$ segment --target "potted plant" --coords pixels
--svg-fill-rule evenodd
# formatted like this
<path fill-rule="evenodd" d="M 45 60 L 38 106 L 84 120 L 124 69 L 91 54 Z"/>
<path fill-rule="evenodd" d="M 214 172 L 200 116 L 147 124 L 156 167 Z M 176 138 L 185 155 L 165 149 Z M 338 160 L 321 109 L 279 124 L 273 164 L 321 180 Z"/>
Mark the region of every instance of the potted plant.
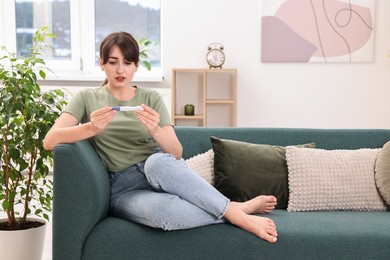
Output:
<path fill-rule="evenodd" d="M 49 220 L 49 214 L 52 209 L 52 181 L 46 178 L 53 160 L 53 154 L 43 148 L 43 139 L 66 103 L 63 90 L 42 91 L 39 85 L 37 72 L 41 78 L 45 80 L 47 67 L 40 54 L 49 46 L 44 43 L 46 38 L 56 36 L 48 32 L 48 27 L 44 27 L 34 33 L 32 51 L 27 57 L 16 57 L 15 53 L 8 52 L 5 47 L 1 47 L 0 52 L 0 201 L 1 217 L 5 215 L 6 219 L 0 222 L 0 250 L 4 259 L 14 259 L 12 254 L 16 254 L 23 250 L 28 251 L 20 240 L 1 249 L 8 240 L 5 235 L 12 235 L 21 230 L 35 232 L 38 226 L 43 226 L 47 223 L 44 219 Z M 29 239 L 23 235 L 28 245 L 40 239 Z M 20 259 L 33 259 L 33 251 L 29 251 L 27 258 L 17 258 Z M 7 252 L 11 252 L 11 256 L 3 255 Z M 37 219 L 30 218 L 31 215 L 36 215 Z M 43 243 L 39 252 L 42 255 Z M 13 246 L 17 247 L 15 249 L 9 248 Z"/>
<path fill-rule="evenodd" d="M 139 46 L 139 50 L 140 62 L 143 67 L 150 71 L 151 69 L 151 62 L 149 61 L 149 57 L 147 53 L 154 44 L 155 46 L 155 44 L 150 38 L 146 37 L 144 38 L 143 38 L 138 41 L 137 41 Z"/>

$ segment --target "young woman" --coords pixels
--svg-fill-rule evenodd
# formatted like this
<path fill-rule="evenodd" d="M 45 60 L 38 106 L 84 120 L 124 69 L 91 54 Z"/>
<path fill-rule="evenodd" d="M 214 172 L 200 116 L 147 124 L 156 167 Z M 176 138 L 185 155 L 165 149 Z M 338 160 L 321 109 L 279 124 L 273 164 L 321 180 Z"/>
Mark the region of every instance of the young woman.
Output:
<path fill-rule="evenodd" d="M 177 138 L 166 108 L 158 93 L 152 90 L 132 85 L 132 79 L 139 65 L 139 53 L 138 44 L 132 36 L 124 31 L 108 35 L 101 43 L 99 60 L 100 66 L 106 75 L 106 80 L 100 88 L 82 90 L 71 100 L 46 136 L 44 144 L 45 149 L 52 150 L 58 143 L 72 143 L 86 139 L 90 140 L 108 171 L 111 185 L 110 209 L 116 216 L 149 226 L 168 230 L 187 229 L 205 225 L 228 222 L 252 233 L 270 242 L 277 242 L 277 233 L 275 225 L 271 219 L 254 215 L 261 213 L 270 213 L 275 207 L 277 199 L 273 196 L 260 196 L 243 203 L 231 201 L 195 173 L 189 169 L 182 157 L 182 146 Z M 141 106 L 142 109 L 124 112 L 114 110 L 112 106 Z"/>

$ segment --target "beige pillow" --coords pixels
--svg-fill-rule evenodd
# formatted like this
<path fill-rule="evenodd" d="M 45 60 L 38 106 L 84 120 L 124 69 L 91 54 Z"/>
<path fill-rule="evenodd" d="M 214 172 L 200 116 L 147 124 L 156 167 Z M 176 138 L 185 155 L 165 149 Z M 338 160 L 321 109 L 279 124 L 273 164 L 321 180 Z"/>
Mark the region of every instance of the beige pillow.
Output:
<path fill-rule="evenodd" d="M 386 206 L 379 193 L 375 185 L 374 174 L 374 169 L 375 161 L 381 149 L 336 150 L 308 149 L 307 148 L 287 147 L 286 152 L 290 195 L 287 210 L 292 211 L 340 210 L 369 211 L 386 211 Z"/>
<path fill-rule="evenodd" d="M 186 160 L 187 165 L 196 173 L 199 175 L 209 183 L 214 186 L 214 153 L 212 149 L 211 149 L 206 152 L 201 154 L 199 154 Z"/>
<path fill-rule="evenodd" d="M 375 164 L 375 179 L 376 185 L 382 197 L 390 207 L 390 141 L 384 145 L 379 154 Z"/>

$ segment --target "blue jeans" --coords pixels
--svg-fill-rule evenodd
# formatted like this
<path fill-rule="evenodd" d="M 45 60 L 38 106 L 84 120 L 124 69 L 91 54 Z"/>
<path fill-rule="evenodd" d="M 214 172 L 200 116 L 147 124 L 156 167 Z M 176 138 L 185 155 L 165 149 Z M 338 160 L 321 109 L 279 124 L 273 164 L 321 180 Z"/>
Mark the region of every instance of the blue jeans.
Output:
<path fill-rule="evenodd" d="M 110 174 L 111 190 L 110 209 L 115 216 L 139 223 L 149 226 L 169 230 L 187 229 L 212 224 L 222 223 L 226 221 L 223 217 L 228 207 L 229 200 L 212 186 L 188 167 L 184 159 L 178 160 L 170 154 L 163 153 L 158 151 L 152 155 L 146 160 L 117 173 Z"/>

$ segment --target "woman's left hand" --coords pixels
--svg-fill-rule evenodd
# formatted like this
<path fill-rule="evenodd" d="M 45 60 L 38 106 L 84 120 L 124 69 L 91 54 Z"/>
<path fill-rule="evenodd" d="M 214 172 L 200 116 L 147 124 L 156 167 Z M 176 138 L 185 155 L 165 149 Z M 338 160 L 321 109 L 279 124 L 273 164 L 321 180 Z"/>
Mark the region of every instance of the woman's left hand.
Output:
<path fill-rule="evenodd" d="M 182 158 L 183 148 L 176 135 L 173 126 L 168 125 L 161 127 L 159 126 L 160 120 L 160 115 L 155 110 L 151 108 L 146 105 L 142 104 L 143 110 L 136 110 L 135 112 L 137 117 L 140 121 L 146 128 L 148 132 L 151 136 L 157 142 L 160 147 L 164 152 L 172 154 L 177 159 Z"/>
<path fill-rule="evenodd" d="M 158 130 L 160 121 L 160 116 L 156 111 L 144 104 L 140 105 L 142 106 L 143 110 L 138 110 L 135 112 L 137 117 L 140 121 L 146 128 L 150 135 L 153 135 Z"/>

